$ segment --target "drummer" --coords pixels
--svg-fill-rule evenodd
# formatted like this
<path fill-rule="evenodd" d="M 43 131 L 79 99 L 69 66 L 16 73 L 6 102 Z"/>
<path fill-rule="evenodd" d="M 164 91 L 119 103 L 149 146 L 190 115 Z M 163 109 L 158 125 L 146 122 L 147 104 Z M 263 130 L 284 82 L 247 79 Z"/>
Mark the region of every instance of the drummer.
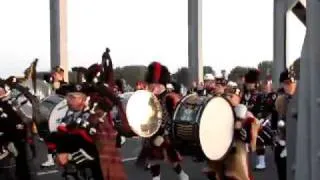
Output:
<path fill-rule="evenodd" d="M 241 96 L 241 91 L 237 84 L 233 82 L 229 82 L 227 87 L 226 87 L 224 95 L 234 107 L 237 120 L 235 124 L 235 140 L 232 149 L 226 156 L 222 161 L 208 161 L 208 165 L 211 171 L 212 172 L 207 173 L 209 180 L 221 180 L 227 178 L 239 179 L 244 180 L 252 180 L 251 170 L 249 167 L 248 155 L 247 151 L 246 142 L 245 143 L 246 138 L 245 127 L 251 126 L 251 130 L 250 134 L 252 135 L 251 140 L 251 147 L 254 151 L 258 131 L 260 127 L 258 121 L 247 109 L 245 105 L 240 104 Z"/>
<path fill-rule="evenodd" d="M 213 95 L 214 94 L 215 84 L 215 78 L 213 74 L 209 73 L 207 74 L 205 74 L 203 80 L 204 78 L 204 87 L 206 92 L 204 93 L 209 94 Z"/>
<path fill-rule="evenodd" d="M 221 96 L 224 92 L 227 86 L 227 81 L 223 76 L 219 76 L 215 78 L 215 87 L 213 93 L 214 96 Z"/>
<path fill-rule="evenodd" d="M 173 165 L 173 169 L 178 176 L 179 180 L 189 180 L 189 176 L 184 172 L 181 166 L 180 161 L 182 160 L 180 155 L 177 151 L 173 146 L 169 139 L 170 125 L 171 121 L 170 112 L 169 112 L 171 108 L 167 106 L 173 106 L 178 102 L 170 102 L 172 101 L 176 101 L 172 99 L 173 97 L 168 96 L 168 92 L 166 90 L 166 86 L 170 81 L 170 73 L 167 67 L 162 65 L 158 62 L 153 62 L 148 66 L 148 70 L 146 74 L 147 89 L 157 96 L 160 101 L 162 108 L 163 112 L 162 119 L 162 124 L 159 131 L 156 134 L 149 138 L 145 138 L 143 146 L 137 160 L 137 165 L 144 167 L 148 164 L 150 165 L 149 169 L 150 169 L 153 180 L 160 180 L 160 166 L 159 162 L 164 161 L 169 163 Z"/>
<path fill-rule="evenodd" d="M 30 168 L 27 161 L 27 157 L 26 146 L 29 144 L 25 141 L 27 140 L 27 135 L 30 131 L 28 124 L 24 123 L 22 119 L 13 107 L 10 101 L 10 94 L 11 90 L 9 86 L 13 83 L 15 83 L 15 79 L 10 78 L 6 80 L 0 79 L 0 160 L 8 159 L 14 157 L 16 166 L 12 166 L 12 164 L 7 164 L 9 168 L 4 168 L 4 172 L 6 173 L 8 179 L 22 179 L 29 180 L 31 179 Z M 11 163 L 10 161 L 7 162 Z M 1 164 L 4 165 L 5 163 Z"/>
<path fill-rule="evenodd" d="M 55 90 L 59 89 L 62 85 L 66 84 L 65 80 L 64 79 L 64 69 L 59 66 L 55 66 L 57 67 L 53 68 L 50 79 L 50 82 L 52 85 L 53 90 Z"/>
<path fill-rule="evenodd" d="M 146 88 L 146 82 L 142 81 L 138 81 L 137 83 L 136 81 L 135 90 L 145 90 Z"/>

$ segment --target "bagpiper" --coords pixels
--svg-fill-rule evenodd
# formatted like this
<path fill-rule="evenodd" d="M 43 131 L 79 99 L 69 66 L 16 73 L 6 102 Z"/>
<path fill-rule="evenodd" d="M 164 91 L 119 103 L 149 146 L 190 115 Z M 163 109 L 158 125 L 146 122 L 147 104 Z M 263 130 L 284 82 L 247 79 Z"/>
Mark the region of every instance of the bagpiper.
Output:
<path fill-rule="evenodd" d="M 70 110 L 62 120 L 61 124 L 58 128 L 59 132 L 70 135 L 71 134 L 75 134 L 81 136 L 81 140 L 77 140 L 74 138 L 57 138 L 60 136 L 52 136 L 50 141 L 56 143 L 57 158 L 58 162 L 66 168 L 66 177 L 71 176 L 73 177 L 80 174 L 85 178 L 92 178 L 95 180 L 127 180 L 120 153 L 116 147 L 116 137 L 117 133 L 114 129 L 111 114 L 110 112 L 113 106 L 118 104 L 116 96 L 111 88 L 92 80 L 98 77 L 97 69 L 99 71 L 98 65 L 94 65 L 88 68 L 88 74 L 97 74 L 93 76 L 87 76 L 87 83 L 83 84 L 69 85 L 62 87 L 63 91 L 67 93 L 67 99 Z M 69 139 L 79 144 L 66 141 Z M 73 165 L 73 169 L 69 167 Z M 70 142 L 73 146 L 70 147 Z"/>
<path fill-rule="evenodd" d="M 281 180 L 286 180 L 287 157 L 286 142 L 286 116 L 288 105 L 290 101 L 296 90 L 296 82 L 294 76 L 289 70 L 286 70 L 280 74 L 280 76 L 279 80 L 283 89 L 284 93 L 279 94 L 276 100 L 275 104 L 275 108 L 277 112 L 278 117 L 277 121 L 277 125 L 278 134 L 276 146 L 274 151 L 275 155 L 275 159 L 278 175 L 278 179 Z"/>
<path fill-rule="evenodd" d="M 261 93 L 258 91 L 259 87 L 260 74 L 259 70 L 255 69 L 251 69 L 245 74 L 244 81 L 245 79 L 244 94 L 241 103 L 247 106 L 248 110 L 254 114 L 254 116 L 258 118 L 263 118 L 259 115 L 261 115 L 262 99 Z M 257 157 L 255 169 L 260 170 L 262 170 L 266 168 L 265 152 L 265 145 L 261 142 L 263 141 L 258 141 L 256 153 Z"/>
<path fill-rule="evenodd" d="M 145 167 L 146 163 L 150 165 L 149 167 L 153 180 L 160 180 L 160 165 L 158 161 L 163 161 L 168 162 L 172 165 L 174 170 L 178 176 L 180 180 L 188 180 L 189 176 L 184 172 L 181 166 L 180 162 L 182 159 L 180 155 L 171 142 L 169 136 L 171 119 L 170 114 L 174 114 L 171 112 L 174 108 L 168 106 L 173 106 L 177 104 L 178 99 L 176 98 L 177 96 L 168 95 L 166 90 L 166 86 L 170 81 L 171 77 L 167 67 L 162 65 L 158 62 L 152 62 L 148 67 L 146 75 L 147 89 L 153 93 L 159 100 L 161 104 L 163 112 L 162 119 L 162 124 L 159 130 L 156 134 L 149 138 L 145 138 L 142 149 L 138 157 L 137 161 L 137 165 Z"/>

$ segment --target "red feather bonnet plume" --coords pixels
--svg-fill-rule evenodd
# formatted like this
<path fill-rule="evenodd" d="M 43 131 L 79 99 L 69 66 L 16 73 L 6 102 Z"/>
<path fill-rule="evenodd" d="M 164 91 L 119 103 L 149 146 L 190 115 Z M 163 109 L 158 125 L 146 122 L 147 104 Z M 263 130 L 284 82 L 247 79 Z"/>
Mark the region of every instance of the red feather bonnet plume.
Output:
<path fill-rule="evenodd" d="M 165 85 L 168 83 L 170 83 L 171 79 L 170 73 L 167 67 L 162 65 L 158 62 L 153 62 L 148 66 L 147 71 L 145 78 L 145 81 L 148 83 L 157 83 Z"/>

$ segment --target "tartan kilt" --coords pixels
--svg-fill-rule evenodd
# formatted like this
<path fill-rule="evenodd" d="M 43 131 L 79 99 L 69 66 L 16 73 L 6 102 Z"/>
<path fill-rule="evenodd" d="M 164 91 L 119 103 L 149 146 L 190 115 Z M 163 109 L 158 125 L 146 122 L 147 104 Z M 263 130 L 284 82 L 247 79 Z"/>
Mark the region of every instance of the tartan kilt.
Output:
<path fill-rule="evenodd" d="M 151 162 L 160 161 L 165 161 L 163 151 L 165 150 L 167 153 L 169 162 L 172 163 L 180 162 L 182 161 L 182 157 L 178 151 L 167 141 L 162 146 L 158 147 L 155 146 L 151 144 L 149 139 L 146 139 L 147 142 L 144 143 L 138 159 L 145 161 Z"/>
<path fill-rule="evenodd" d="M 115 138 L 109 139 L 111 138 L 107 139 L 103 139 L 103 141 L 100 141 L 97 146 L 100 158 L 100 163 L 104 178 L 104 180 L 128 180 L 125 170 L 122 160 L 121 154 L 120 152 L 116 147 L 116 140 Z"/>

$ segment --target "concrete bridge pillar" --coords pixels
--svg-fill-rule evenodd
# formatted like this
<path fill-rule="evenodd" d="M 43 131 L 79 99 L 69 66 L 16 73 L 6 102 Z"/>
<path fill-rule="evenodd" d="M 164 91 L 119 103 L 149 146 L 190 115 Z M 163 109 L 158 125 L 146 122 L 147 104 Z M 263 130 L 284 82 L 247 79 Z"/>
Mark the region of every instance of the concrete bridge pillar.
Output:
<path fill-rule="evenodd" d="M 202 50 L 202 0 L 188 0 L 188 65 L 190 73 L 191 76 L 190 81 L 202 82 L 203 80 L 203 71 Z"/>
<path fill-rule="evenodd" d="M 51 68 L 58 66 L 62 67 L 65 71 L 65 81 L 68 81 L 68 58 L 67 60 L 68 55 L 67 42 L 67 0 L 50 0 L 50 38 L 51 64 Z"/>
<path fill-rule="evenodd" d="M 273 88 L 276 89 L 280 87 L 279 81 L 279 77 L 282 71 L 285 70 L 286 66 L 286 24 L 287 4 L 287 0 L 274 0 L 274 28 L 273 59 L 274 63 L 273 64 L 273 75 L 272 73 L 273 81 Z"/>

